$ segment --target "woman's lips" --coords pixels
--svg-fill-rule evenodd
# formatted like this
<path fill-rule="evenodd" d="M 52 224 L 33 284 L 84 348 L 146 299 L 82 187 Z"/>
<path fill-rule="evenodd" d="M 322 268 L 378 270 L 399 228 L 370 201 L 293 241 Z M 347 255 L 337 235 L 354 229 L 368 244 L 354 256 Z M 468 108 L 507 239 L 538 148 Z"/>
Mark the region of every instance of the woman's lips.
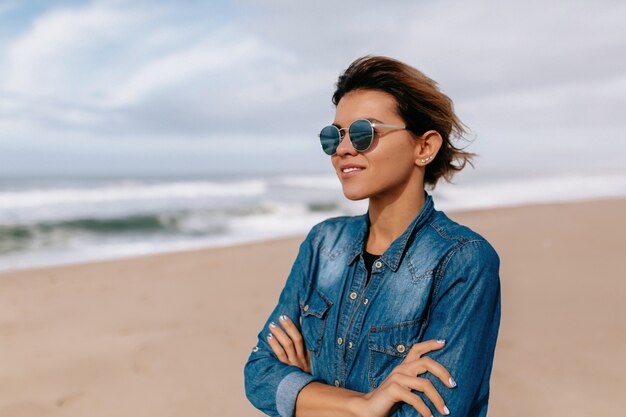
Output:
<path fill-rule="evenodd" d="M 342 168 L 341 169 L 341 178 L 345 179 L 350 178 L 357 175 L 366 168 L 355 166 L 347 166 Z"/>

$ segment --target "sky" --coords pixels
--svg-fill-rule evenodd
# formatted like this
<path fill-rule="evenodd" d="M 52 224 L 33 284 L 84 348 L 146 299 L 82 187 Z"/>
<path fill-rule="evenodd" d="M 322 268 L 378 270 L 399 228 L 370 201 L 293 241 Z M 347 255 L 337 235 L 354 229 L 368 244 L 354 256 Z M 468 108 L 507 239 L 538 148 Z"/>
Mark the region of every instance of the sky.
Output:
<path fill-rule="evenodd" d="M 392 56 L 416 67 L 438 82 L 441 89 L 453 99 L 458 116 L 469 128 L 467 149 L 480 154 L 476 168 L 489 175 L 567 173 L 626 172 L 626 2 L 616 0 L 594 1 L 313 1 L 154 1 L 132 0 L 90 1 L 0 0 L 0 176 L 178 175 L 283 172 L 299 173 L 330 172 L 329 158 L 320 149 L 317 132 L 333 120 L 334 109 L 330 99 L 338 76 L 355 58 L 368 54 Z"/>

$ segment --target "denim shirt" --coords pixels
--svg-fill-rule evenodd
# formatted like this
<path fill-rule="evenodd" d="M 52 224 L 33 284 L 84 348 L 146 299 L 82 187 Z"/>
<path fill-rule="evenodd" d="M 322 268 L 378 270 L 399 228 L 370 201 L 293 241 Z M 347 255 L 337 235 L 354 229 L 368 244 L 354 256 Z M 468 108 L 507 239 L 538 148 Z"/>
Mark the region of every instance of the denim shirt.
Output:
<path fill-rule="evenodd" d="M 492 246 L 476 232 L 451 220 L 442 212 L 435 209 L 430 195 L 426 194 L 425 205 L 407 228 L 374 263 L 368 285 L 363 254 L 369 226 L 369 215 L 331 218 L 314 226 L 303 242 L 277 304 L 260 333 L 244 369 L 246 394 L 253 405 L 270 416 L 294 416 L 296 398 L 300 390 L 310 382 L 316 381 L 365 393 L 377 388 L 395 367 L 401 363 L 413 344 L 432 339 L 446 339 L 445 348 L 426 354 L 446 367 L 458 384 L 451 390 L 430 372 L 419 376 L 430 380 L 441 395 L 453 416 L 485 416 L 487 412 L 490 376 L 500 319 L 499 258 Z M 270 321 L 278 323 L 280 314 L 288 315 L 300 329 L 311 358 L 311 373 L 305 373 L 297 367 L 280 363 L 266 341 Z M 410 405 L 402 403 L 392 416 L 419 416 Z M 415 391 L 437 416 L 437 410 L 423 394 Z"/>

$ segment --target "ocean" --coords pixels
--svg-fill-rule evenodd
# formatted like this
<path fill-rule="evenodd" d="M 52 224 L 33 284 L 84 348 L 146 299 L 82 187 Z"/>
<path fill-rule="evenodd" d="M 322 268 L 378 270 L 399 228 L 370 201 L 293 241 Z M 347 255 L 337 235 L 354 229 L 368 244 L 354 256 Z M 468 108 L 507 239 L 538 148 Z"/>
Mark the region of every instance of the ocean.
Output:
<path fill-rule="evenodd" d="M 135 256 L 205 247 L 225 246 L 280 237 L 304 234 L 315 224 L 329 217 L 361 214 L 367 211 L 367 201 L 351 202 L 343 196 L 338 179 L 333 175 L 268 175 L 251 175 L 153 178 L 106 178 L 0 179 L 0 271 Z M 432 192 L 436 208 L 445 211 L 492 208 L 537 203 L 626 196 L 626 173 L 591 175 L 559 175 L 522 178 L 472 178 L 453 185 L 442 183 Z"/>

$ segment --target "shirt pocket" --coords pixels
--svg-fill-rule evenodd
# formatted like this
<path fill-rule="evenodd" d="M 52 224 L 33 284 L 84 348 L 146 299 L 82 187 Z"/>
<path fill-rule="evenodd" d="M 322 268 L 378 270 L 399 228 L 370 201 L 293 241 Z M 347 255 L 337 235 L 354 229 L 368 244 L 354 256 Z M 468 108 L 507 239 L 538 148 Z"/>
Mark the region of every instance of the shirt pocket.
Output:
<path fill-rule="evenodd" d="M 300 305 L 302 321 L 302 333 L 306 347 L 313 355 L 318 355 L 321 347 L 328 310 L 329 310 L 333 303 L 318 289 L 314 289 L 306 301 Z"/>
<path fill-rule="evenodd" d="M 417 341 L 422 323 L 422 319 L 405 322 L 394 325 L 372 326 L 368 335 L 368 343 L 370 358 L 369 365 L 368 378 L 370 386 L 373 389 L 379 386 L 394 368 L 400 364 L 406 356 L 410 349 Z"/>

